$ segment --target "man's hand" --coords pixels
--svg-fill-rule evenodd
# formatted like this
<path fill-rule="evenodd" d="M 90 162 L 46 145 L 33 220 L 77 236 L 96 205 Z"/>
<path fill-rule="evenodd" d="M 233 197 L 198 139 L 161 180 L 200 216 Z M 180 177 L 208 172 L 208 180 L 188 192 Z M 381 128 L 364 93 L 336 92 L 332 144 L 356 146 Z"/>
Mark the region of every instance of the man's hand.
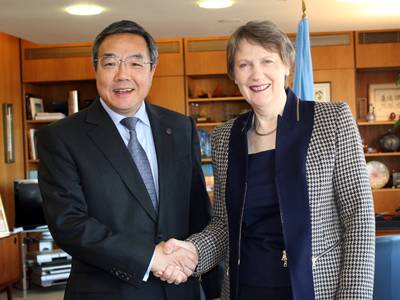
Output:
<path fill-rule="evenodd" d="M 172 255 L 178 258 L 179 261 L 190 261 L 195 262 L 194 266 L 185 265 L 179 264 L 184 269 L 178 270 L 175 265 L 169 265 L 164 269 L 153 272 L 155 276 L 160 278 L 161 280 L 177 284 L 187 281 L 187 277 L 191 276 L 198 263 L 198 252 L 196 248 L 193 243 L 174 239 L 170 239 L 165 243 L 163 245 L 163 251 L 165 255 Z M 182 278 L 182 273 L 178 272 L 182 270 L 186 277 L 186 278 Z"/>
<path fill-rule="evenodd" d="M 154 259 L 152 265 L 151 270 L 155 276 L 160 277 L 160 279 L 169 283 L 173 283 L 178 284 L 186 281 L 187 279 L 193 272 L 196 267 L 198 261 L 197 257 L 197 253 L 194 253 L 187 249 L 182 247 L 176 246 L 173 244 L 169 244 L 162 242 L 156 246 Z M 166 270 L 168 276 L 162 276 Z"/>

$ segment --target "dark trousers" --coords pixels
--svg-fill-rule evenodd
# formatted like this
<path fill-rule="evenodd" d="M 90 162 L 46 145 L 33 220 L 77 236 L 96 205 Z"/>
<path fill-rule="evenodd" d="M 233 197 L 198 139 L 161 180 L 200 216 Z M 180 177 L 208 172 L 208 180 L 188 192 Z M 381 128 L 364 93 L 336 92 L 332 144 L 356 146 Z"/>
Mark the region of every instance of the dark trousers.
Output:
<path fill-rule="evenodd" d="M 239 288 L 239 295 L 238 300 L 292 300 L 292 293 L 290 287 L 269 288 L 263 287 L 255 287 L 240 285 Z"/>

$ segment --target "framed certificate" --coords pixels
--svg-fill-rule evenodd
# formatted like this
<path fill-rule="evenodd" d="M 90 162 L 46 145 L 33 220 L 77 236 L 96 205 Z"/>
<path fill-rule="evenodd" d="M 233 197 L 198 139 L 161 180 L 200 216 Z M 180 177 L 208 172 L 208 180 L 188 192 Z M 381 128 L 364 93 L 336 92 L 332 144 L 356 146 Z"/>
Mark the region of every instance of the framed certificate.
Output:
<path fill-rule="evenodd" d="M 390 120 L 390 115 L 394 112 L 397 118 L 400 114 L 400 86 L 398 86 L 394 83 L 388 83 L 386 84 L 369 84 L 369 104 L 373 105 L 376 118 L 377 121 L 385 121 Z"/>

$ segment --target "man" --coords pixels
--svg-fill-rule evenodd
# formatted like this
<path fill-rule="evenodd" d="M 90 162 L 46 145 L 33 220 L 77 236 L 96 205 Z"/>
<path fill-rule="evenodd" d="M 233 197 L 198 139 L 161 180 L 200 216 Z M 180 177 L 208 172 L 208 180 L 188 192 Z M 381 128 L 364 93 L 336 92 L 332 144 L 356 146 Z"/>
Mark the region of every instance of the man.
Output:
<path fill-rule="evenodd" d="M 39 174 L 39 183 L 44 203 L 44 211 L 52 234 L 58 245 L 72 256 L 72 268 L 64 299 L 127 299 L 182 300 L 199 299 L 199 281 L 192 276 L 182 285 L 173 285 L 154 277 L 152 272 L 162 271 L 169 265 L 175 266 L 176 282 L 184 281 L 193 270 L 197 262 L 195 255 L 182 248 L 168 256 L 163 253 L 163 241 L 173 237 L 181 239 L 201 230 L 209 221 L 209 203 L 201 170 L 198 139 L 194 124 L 190 118 L 144 102 L 150 89 L 157 62 L 157 49 L 153 38 L 139 25 L 130 21 L 120 21 L 107 26 L 96 38 L 93 48 L 93 59 L 99 96 L 90 107 L 63 120 L 41 129 L 38 133 L 38 148 L 40 157 Z M 213 281 L 214 287 L 207 292 L 210 298 L 218 297 L 221 279 L 218 273 Z"/>

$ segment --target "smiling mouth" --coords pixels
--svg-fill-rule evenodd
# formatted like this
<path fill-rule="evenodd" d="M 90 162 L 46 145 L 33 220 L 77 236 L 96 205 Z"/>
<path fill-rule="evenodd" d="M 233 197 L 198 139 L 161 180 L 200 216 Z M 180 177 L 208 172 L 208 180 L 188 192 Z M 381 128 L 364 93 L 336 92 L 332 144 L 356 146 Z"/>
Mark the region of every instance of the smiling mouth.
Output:
<path fill-rule="evenodd" d="M 270 87 L 272 85 L 270 84 L 265 84 L 263 85 L 251 86 L 249 87 L 251 91 L 252 90 L 254 92 L 260 92 L 264 91 Z"/>
<path fill-rule="evenodd" d="M 113 89 L 113 92 L 118 94 L 129 93 L 135 90 L 132 88 L 119 88 L 117 89 Z"/>

